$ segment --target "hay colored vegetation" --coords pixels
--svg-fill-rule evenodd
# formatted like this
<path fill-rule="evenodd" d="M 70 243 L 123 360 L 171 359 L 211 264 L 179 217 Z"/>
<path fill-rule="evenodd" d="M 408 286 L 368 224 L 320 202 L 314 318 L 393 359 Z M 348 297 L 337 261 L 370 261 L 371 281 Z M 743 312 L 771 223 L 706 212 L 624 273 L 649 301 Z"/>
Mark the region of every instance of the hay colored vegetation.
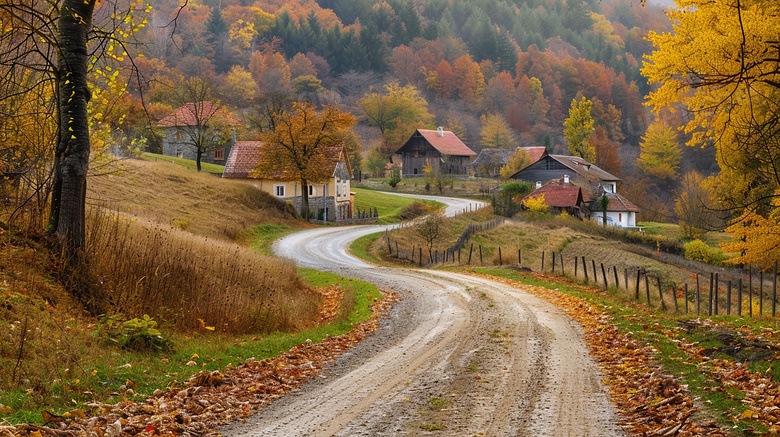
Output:
<path fill-rule="evenodd" d="M 316 340 L 348 331 L 353 324 L 368 317 L 368 306 L 381 296 L 372 285 L 332 275 L 297 269 L 290 263 L 260 254 L 246 243 L 267 233 L 288 232 L 301 226 L 282 204 L 246 183 L 225 180 L 168 162 L 125 161 L 125 172 L 90 180 L 88 197 L 93 206 L 89 215 L 87 254 L 90 263 L 67 263 L 44 236 L 23 234 L 2 220 L 0 226 L 0 326 L 0 360 L 0 421 L 41 423 L 40 410 L 60 412 L 94 401 L 113 402 L 148 394 L 174 380 L 182 380 L 202 369 L 216 369 L 254 357 L 270 357 L 308 339 Z M 322 303 L 335 288 L 342 301 L 334 307 L 336 316 L 320 327 Z"/>

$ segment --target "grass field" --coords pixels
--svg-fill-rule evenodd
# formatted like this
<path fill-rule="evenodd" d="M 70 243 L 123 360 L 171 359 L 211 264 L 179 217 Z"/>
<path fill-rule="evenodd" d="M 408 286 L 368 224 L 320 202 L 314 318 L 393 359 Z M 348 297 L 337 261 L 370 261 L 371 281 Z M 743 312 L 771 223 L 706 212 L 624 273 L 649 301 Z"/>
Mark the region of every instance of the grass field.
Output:
<path fill-rule="evenodd" d="M 403 208 L 417 201 L 412 198 L 397 196 L 382 193 L 372 190 L 353 186 L 352 190 L 355 194 L 355 209 L 363 209 L 376 208 L 379 213 L 379 224 L 396 223 L 400 221 L 399 215 Z M 426 200 L 416 200 L 438 208 L 445 206 L 438 202 Z"/>
<path fill-rule="evenodd" d="M 141 156 L 143 159 L 151 161 L 165 161 L 175 163 L 191 170 L 196 170 L 196 163 L 195 161 L 158 154 L 155 154 L 147 152 L 143 152 Z M 224 171 L 225 166 L 203 162 L 201 162 L 201 171 L 221 175 Z"/>

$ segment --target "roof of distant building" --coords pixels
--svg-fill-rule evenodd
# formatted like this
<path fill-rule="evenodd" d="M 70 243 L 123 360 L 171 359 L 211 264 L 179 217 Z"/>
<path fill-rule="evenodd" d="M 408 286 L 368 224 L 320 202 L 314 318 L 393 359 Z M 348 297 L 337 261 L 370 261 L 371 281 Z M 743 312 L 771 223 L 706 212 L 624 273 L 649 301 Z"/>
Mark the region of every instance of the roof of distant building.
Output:
<path fill-rule="evenodd" d="M 227 113 L 210 101 L 200 101 L 187 103 L 178 108 L 172 113 L 161 119 L 157 124 L 158 127 L 172 127 L 195 126 L 205 122 L 207 123 L 212 120 L 232 126 L 242 126 L 241 120 Z"/>

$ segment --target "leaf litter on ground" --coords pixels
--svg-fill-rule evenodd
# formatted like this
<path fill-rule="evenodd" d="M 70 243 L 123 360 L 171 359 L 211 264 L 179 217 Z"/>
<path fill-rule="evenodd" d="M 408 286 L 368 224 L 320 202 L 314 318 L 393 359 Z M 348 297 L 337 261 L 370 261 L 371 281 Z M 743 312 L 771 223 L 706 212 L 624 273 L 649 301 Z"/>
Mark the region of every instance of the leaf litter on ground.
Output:
<path fill-rule="evenodd" d="M 89 403 L 87 411 L 80 409 L 57 415 L 44 413 L 45 426 L 27 424 L 0 426 L 0 437 L 19 437 L 88 436 L 109 437 L 129 436 L 218 435 L 214 427 L 234 420 L 245 421 L 247 417 L 258 413 L 261 407 L 298 387 L 305 381 L 319 374 L 341 354 L 376 330 L 379 322 L 399 297 L 393 292 L 382 292 L 384 298 L 374 301 L 371 307 L 372 315 L 368 320 L 355 324 L 350 332 L 336 336 L 327 336 L 318 344 L 309 340 L 276 357 L 260 360 L 249 359 L 243 364 L 236 366 L 229 365 L 222 371 L 201 371 L 184 382 L 171 382 L 165 390 L 157 390 L 141 402 L 130 400 L 135 394 L 131 388 L 127 388 L 127 400 L 115 404 Z M 344 292 L 336 286 L 319 289 L 324 299 L 320 309 L 320 324 L 334 321 Z"/>

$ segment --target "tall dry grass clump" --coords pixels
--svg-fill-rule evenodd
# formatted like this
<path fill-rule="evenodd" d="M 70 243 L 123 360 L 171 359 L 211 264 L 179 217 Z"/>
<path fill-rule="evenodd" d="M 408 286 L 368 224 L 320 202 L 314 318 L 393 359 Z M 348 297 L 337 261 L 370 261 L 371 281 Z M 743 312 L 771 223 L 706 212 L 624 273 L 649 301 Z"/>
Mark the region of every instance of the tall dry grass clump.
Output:
<path fill-rule="evenodd" d="M 308 321 L 316 318 L 319 299 L 302 284 L 292 264 L 275 258 L 263 256 L 250 249 L 188 233 L 174 227 L 167 228 L 145 224 L 140 221 L 100 209 L 94 209 L 89 212 L 86 254 L 87 261 L 81 268 L 88 279 L 89 295 L 105 302 L 110 310 L 132 318 L 147 314 L 180 330 L 197 330 L 208 326 L 220 331 L 233 333 L 287 331 L 295 331 Z"/>

